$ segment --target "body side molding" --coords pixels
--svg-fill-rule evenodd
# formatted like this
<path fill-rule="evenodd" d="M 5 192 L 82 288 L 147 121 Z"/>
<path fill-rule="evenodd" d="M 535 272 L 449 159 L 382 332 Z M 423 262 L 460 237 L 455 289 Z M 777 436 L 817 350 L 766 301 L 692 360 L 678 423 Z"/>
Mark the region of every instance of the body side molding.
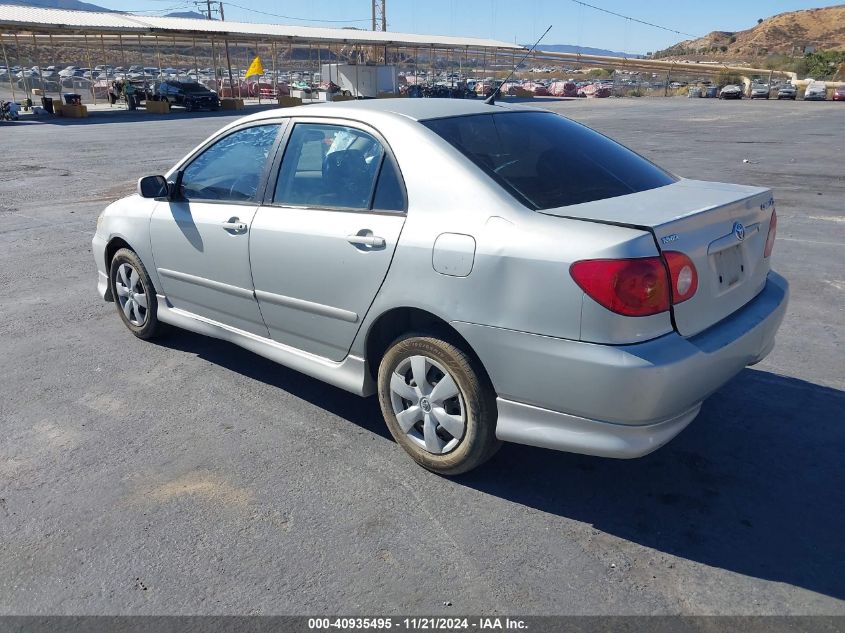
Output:
<path fill-rule="evenodd" d="M 157 295 L 158 303 L 157 318 L 163 322 L 201 334 L 228 341 L 270 360 L 350 392 L 363 396 L 372 395 L 375 391 L 374 383 L 367 370 L 365 359 L 350 354 L 342 361 L 336 362 L 294 348 L 254 334 L 225 325 L 171 306 L 164 295 Z"/>

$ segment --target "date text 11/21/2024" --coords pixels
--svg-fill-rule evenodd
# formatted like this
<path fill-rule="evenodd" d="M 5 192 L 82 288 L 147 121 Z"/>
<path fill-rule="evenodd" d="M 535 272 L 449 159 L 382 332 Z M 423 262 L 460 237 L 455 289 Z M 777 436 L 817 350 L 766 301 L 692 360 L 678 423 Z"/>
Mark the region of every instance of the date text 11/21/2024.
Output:
<path fill-rule="evenodd" d="M 308 630 L 373 630 L 377 631 L 398 630 L 430 630 L 434 631 L 451 630 L 522 630 L 527 628 L 527 624 L 524 620 L 498 617 L 476 617 L 472 618 L 458 617 L 413 617 L 397 619 L 386 617 L 361 617 L 347 618 L 340 617 L 336 618 L 308 618 Z"/>

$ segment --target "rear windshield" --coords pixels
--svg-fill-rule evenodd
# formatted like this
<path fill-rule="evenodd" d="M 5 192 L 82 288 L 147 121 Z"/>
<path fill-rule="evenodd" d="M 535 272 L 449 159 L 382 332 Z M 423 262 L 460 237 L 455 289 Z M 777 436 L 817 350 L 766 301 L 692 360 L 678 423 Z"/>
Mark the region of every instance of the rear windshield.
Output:
<path fill-rule="evenodd" d="M 463 116 L 426 121 L 422 123 L 451 144 L 521 202 L 532 209 L 542 210 L 615 197 L 656 188 L 676 182 L 671 175 L 627 148 L 588 128 L 552 113 L 544 112 L 505 112 L 497 114 Z"/>

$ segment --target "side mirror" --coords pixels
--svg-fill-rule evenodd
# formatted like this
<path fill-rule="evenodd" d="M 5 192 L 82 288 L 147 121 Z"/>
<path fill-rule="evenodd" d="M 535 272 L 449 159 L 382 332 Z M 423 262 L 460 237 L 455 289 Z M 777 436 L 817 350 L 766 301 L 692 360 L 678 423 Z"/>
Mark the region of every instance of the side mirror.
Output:
<path fill-rule="evenodd" d="M 160 175 L 148 176 L 140 178 L 137 185 L 137 193 L 143 198 L 164 198 L 169 196 L 169 191 L 166 179 Z"/>

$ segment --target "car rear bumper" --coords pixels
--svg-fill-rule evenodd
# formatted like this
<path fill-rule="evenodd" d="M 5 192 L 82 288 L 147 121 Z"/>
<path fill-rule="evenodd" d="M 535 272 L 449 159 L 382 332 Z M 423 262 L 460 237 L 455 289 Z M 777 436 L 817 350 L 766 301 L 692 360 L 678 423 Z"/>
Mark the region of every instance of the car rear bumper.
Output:
<path fill-rule="evenodd" d="M 686 338 L 674 333 L 644 343 L 614 346 L 567 340 L 461 322 L 452 323 L 474 349 L 488 372 L 498 396 L 499 416 L 496 436 L 503 440 L 581 453 L 624 458 L 641 456 L 668 442 L 695 417 L 703 400 L 747 366 L 760 361 L 772 350 L 776 333 L 782 321 L 788 301 L 788 282 L 772 271 L 762 292 L 736 313 L 694 337 Z"/>
<path fill-rule="evenodd" d="M 623 459 L 641 457 L 663 446 L 683 430 L 698 414 L 701 407 L 701 402 L 677 416 L 647 425 L 635 425 L 615 424 L 584 418 L 503 399 L 497 398 L 498 418 L 496 435 L 501 440 L 576 453 Z"/>

